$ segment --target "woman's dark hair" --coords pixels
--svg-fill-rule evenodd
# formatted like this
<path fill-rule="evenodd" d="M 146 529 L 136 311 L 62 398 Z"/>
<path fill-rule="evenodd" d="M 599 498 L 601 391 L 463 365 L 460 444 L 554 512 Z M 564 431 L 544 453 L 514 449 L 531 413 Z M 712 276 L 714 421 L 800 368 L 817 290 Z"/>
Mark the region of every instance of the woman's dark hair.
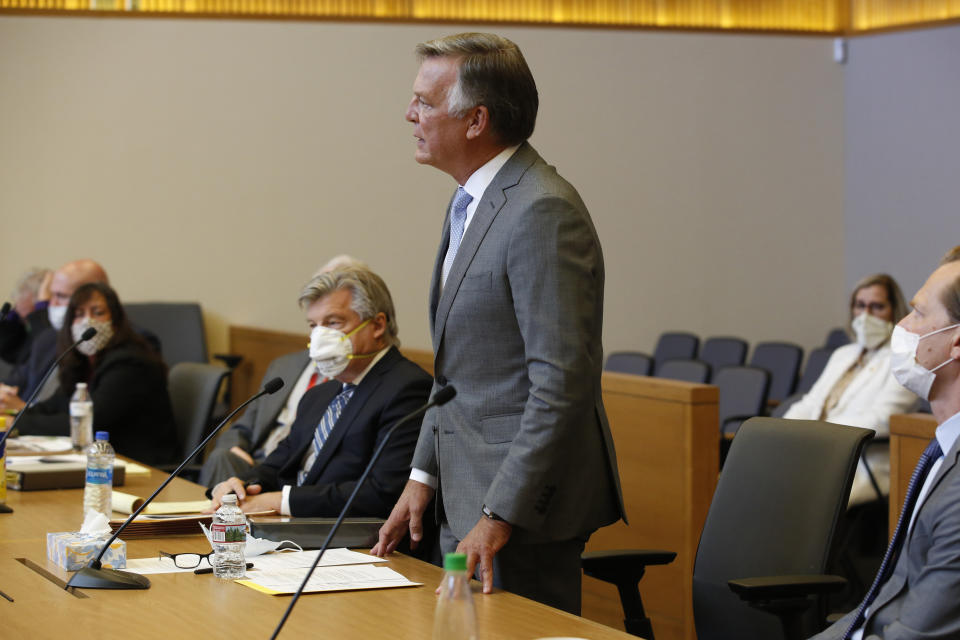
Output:
<path fill-rule="evenodd" d="M 87 302 L 97 293 L 103 296 L 110 312 L 113 335 L 104 347 L 95 356 L 99 360 L 108 352 L 119 347 L 131 347 L 143 352 L 149 358 L 162 362 L 148 342 L 133 329 L 115 291 L 108 284 L 97 282 L 82 285 L 73 293 L 68 304 L 63 326 L 58 333 L 58 353 L 64 352 L 75 342 L 72 332 L 72 327 L 77 307 Z M 62 392 L 69 397 L 78 382 L 89 382 L 94 368 L 87 356 L 75 349 L 66 355 L 60 365 L 59 378 Z"/>

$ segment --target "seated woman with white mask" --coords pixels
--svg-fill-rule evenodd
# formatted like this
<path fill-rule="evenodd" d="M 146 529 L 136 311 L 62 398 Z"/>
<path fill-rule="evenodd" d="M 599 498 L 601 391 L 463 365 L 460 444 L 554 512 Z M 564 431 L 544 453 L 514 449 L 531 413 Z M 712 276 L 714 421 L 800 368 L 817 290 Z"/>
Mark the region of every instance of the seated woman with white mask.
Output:
<path fill-rule="evenodd" d="M 899 286 L 890 275 L 876 274 L 863 279 L 855 286 L 850 303 L 850 329 L 857 340 L 834 351 L 820 376 L 809 392 L 787 410 L 783 418 L 818 420 L 872 429 L 881 437 L 889 437 L 889 418 L 891 414 L 908 412 L 916 405 L 917 397 L 898 383 L 891 372 L 891 357 L 890 338 L 895 324 L 906 315 L 907 309 Z M 889 453 L 887 445 L 873 445 L 867 450 L 867 461 L 881 493 L 886 496 L 889 491 Z M 879 498 L 862 460 L 856 472 L 849 502 L 851 506 Z"/>
<path fill-rule="evenodd" d="M 173 462 L 178 450 L 172 407 L 168 394 L 166 366 L 144 339 L 131 326 L 114 290 L 104 283 L 89 283 L 79 287 L 70 298 L 63 326 L 58 333 L 58 353 L 65 351 L 91 327 L 97 332 L 64 357 L 58 370 L 59 388 L 52 396 L 29 409 L 18 423 L 19 433 L 26 435 L 70 435 L 69 401 L 78 383 L 87 383 L 93 403 L 93 431 L 106 431 L 116 452 L 153 465 Z"/>

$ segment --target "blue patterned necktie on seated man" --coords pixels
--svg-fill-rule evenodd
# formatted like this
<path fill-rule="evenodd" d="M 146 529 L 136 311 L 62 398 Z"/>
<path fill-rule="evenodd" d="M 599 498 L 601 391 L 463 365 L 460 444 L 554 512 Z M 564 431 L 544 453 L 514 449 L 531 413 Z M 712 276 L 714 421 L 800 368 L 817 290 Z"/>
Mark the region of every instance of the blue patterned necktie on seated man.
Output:
<path fill-rule="evenodd" d="M 305 463 L 302 470 L 298 472 L 297 486 L 303 485 L 324 444 L 338 420 L 344 408 L 347 404 L 355 391 L 357 385 L 345 384 L 342 390 L 329 404 L 314 433 L 310 454 Z"/>

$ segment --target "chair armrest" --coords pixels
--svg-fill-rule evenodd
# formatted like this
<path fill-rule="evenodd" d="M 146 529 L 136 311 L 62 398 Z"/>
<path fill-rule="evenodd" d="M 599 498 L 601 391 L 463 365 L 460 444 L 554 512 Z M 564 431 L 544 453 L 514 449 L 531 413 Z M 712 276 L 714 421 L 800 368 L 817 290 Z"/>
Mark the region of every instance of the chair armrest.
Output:
<path fill-rule="evenodd" d="M 795 598 L 837 592 L 841 590 L 847 582 L 845 578 L 833 575 L 787 575 L 783 576 L 751 577 L 732 580 L 728 581 L 729 587 L 746 602 L 755 602 L 767 600 Z"/>
<path fill-rule="evenodd" d="M 222 361 L 227 368 L 232 370 L 238 366 L 243 360 L 243 356 L 235 354 L 213 354 L 213 358 Z"/>
<path fill-rule="evenodd" d="M 583 570 L 586 575 L 614 584 L 631 583 L 635 586 L 642 576 L 647 566 L 669 564 L 676 556 L 675 552 L 660 550 L 604 550 L 582 553 L 581 558 Z"/>

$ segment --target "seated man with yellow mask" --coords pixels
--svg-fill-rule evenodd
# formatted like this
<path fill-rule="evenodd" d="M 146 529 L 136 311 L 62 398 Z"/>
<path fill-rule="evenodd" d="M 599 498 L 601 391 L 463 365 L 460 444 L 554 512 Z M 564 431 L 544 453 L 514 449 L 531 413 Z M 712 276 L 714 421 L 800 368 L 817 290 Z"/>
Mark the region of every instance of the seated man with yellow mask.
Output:
<path fill-rule="evenodd" d="M 337 516 L 386 432 L 397 420 L 426 403 L 432 384 L 431 376 L 400 354 L 396 317 L 389 291 L 381 278 L 365 268 L 343 268 L 318 275 L 305 286 L 299 299 L 311 327 L 310 354 L 321 376 L 330 380 L 305 392 L 289 434 L 263 462 L 242 475 L 221 482 L 212 489 L 213 509 L 219 507 L 223 494 L 235 492 L 245 513 L 272 510 L 288 516 Z M 386 518 L 404 487 L 420 428 L 420 419 L 413 419 L 395 432 L 354 502 L 350 515 Z"/>

